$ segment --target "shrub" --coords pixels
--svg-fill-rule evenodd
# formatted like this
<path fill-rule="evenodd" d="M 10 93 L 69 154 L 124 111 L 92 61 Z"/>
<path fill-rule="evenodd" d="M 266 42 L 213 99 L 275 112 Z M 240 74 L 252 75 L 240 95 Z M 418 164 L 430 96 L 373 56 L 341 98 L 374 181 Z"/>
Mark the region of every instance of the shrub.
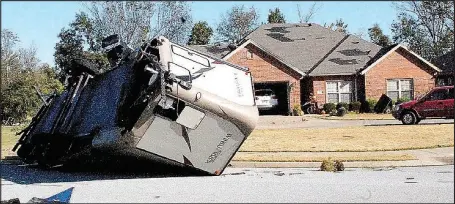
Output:
<path fill-rule="evenodd" d="M 345 168 L 343 163 L 341 162 L 342 161 L 336 160 L 334 165 L 337 172 L 338 171 L 344 171 Z"/>
<path fill-rule="evenodd" d="M 351 102 L 350 105 L 350 110 L 355 112 L 359 112 L 360 111 L 361 103 L 362 102 L 356 101 L 355 102 Z"/>
<path fill-rule="evenodd" d="M 298 104 L 294 104 L 293 109 L 293 115 L 297 116 L 301 116 L 303 112 L 302 113 L 301 106 Z"/>
<path fill-rule="evenodd" d="M 395 104 L 399 104 L 410 101 L 410 99 L 406 97 L 402 97 L 404 98 L 398 98 L 396 102 L 395 103 Z"/>
<path fill-rule="evenodd" d="M 336 105 L 333 103 L 327 103 L 323 105 L 323 109 L 326 113 L 330 113 L 335 110 L 336 110 Z"/>
<path fill-rule="evenodd" d="M 335 172 L 338 171 L 344 171 L 345 168 L 343 163 L 341 161 L 337 160 L 333 161 L 330 157 L 322 161 L 322 163 L 320 167 L 320 170 L 323 171 Z"/>
<path fill-rule="evenodd" d="M 347 111 L 347 109 L 343 107 L 339 107 L 341 108 L 337 109 L 337 116 L 344 117 L 342 116 L 346 115 Z"/>
<path fill-rule="evenodd" d="M 375 105 L 376 107 L 377 101 L 377 100 L 372 99 L 368 99 L 367 101 L 369 110 L 366 112 L 371 112 L 369 113 L 375 112 L 374 109 Z"/>
<path fill-rule="evenodd" d="M 320 167 L 320 170 L 323 171 L 329 171 L 333 172 L 337 170 L 336 169 L 334 163 L 331 159 L 332 158 L 329 158 L 325 160 L 324 159 Z"/>
<path fill-rule="evenodd" d="M 338 109 L 342 107 L 344 107 L 347 111 L 349 108 L 349 104 L 344 102 L 341 102 L 337 104 L 336 109 Z"/>

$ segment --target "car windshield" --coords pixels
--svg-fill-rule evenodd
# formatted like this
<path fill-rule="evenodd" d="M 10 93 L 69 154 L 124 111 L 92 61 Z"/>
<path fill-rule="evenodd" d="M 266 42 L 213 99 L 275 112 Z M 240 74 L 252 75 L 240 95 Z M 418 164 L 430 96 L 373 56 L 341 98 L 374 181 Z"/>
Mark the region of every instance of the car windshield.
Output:
<path fill-rule="evenodd" d="M 259 90 L 254 93 L 258 96 L 268 96 L 273 95 L 273 91 L 269 90 Z"/>

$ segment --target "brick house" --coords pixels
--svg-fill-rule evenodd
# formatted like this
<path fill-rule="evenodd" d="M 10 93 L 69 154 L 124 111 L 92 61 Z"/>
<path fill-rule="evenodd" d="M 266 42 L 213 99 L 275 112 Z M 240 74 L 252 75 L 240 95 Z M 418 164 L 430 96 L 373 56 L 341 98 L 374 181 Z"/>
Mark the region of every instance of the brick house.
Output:
<path fill-rule="evenodd" d="M 255 89 L 272 88 L 278 96 L 279 104 L 284 104 L 280 109 L 283 114 L 289 113 L 294 105 L 300 105 L 307 101 L 311 93 L 315 96 L 319 106 L 329 102 L 336 103 L 342 102 L 363 101 L 370 99 L 378 100 L 381 95 L 385 94 L 394 99 L 406 97 L 412 98 L 427 91 L 435 86 L 435 74 L 440 71 L 437 67 L 401 45 L 394 45 L 384 48 L 352 35 L 348 35 L 328 29 L 319 25 L 311 23 L 307 24 L 266 24 L 262 25 L 247 36 L 237 46 L 229 45 L 214 45 L 192 46 L 192 48 L 223 59 L 235 64 L 249 68 L 255 85 Z"/>

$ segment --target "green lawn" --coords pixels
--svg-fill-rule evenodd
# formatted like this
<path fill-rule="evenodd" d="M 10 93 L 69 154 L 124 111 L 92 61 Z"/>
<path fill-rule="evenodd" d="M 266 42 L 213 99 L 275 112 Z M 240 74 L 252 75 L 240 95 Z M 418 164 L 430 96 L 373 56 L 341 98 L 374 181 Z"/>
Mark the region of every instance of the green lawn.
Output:
<path fill-rule="evenodd" d="M 16 133 L 21 131 L 25 126 L 2 126 L 1 129 L 1 143 L 2 151 L 1 155 L 3 159 L 6 155 L 7 156 L 15 155 L 16 154 L 10 150 L 14 147 L 20 136 L 17 136 L 15 135 Z"/>

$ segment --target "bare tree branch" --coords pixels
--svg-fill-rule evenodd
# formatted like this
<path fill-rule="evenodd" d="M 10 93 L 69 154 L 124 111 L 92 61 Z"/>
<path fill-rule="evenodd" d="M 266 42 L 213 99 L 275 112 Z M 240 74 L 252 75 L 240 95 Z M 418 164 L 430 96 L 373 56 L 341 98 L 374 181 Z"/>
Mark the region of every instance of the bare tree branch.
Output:
<path fill-rule="evenodd" d="M 303 12 L 301 10 L 300 4 L 297 4 L 297 10 L 299 19 L 299 23 L 307 23 L 314 17 L 315 13 L 319 10 L 321 6 L 317 7 L 315 7 L 319 4 L 316 2 L 314 3 L 313 3 L 306 13 L 307 14 L 303 14 Z"/>
<path fill-rule="evenodd" d="M 218 40 L 226 40 L 231 42 L 236 43 L 243 38 L 258 26 L 258 21 L 259 15 L 254 7 L 252 7 L 247 11 L 244 6 L 240 5 L 241 6 L 235 6 L 230 9 L 227 13 L 221 15 L 221 20 L 217 27 L 217 34 Z"/>
<path fill-rule="evenodd" d="M 118 34 L 122 40 L 132 47 L 137 47 L 144 40 L 162 35 L 173 41 L 180 43 L 185 42 L 191 27 L 191 14 L 188 2 L 176 1 L 165 1 L 161 2 L 151 1 L 111 1 L 107 2 L 96 1 L 84 4 L 88 11 L 93 22 L 96 38 L 99 40 L 109 35 Z"/>

